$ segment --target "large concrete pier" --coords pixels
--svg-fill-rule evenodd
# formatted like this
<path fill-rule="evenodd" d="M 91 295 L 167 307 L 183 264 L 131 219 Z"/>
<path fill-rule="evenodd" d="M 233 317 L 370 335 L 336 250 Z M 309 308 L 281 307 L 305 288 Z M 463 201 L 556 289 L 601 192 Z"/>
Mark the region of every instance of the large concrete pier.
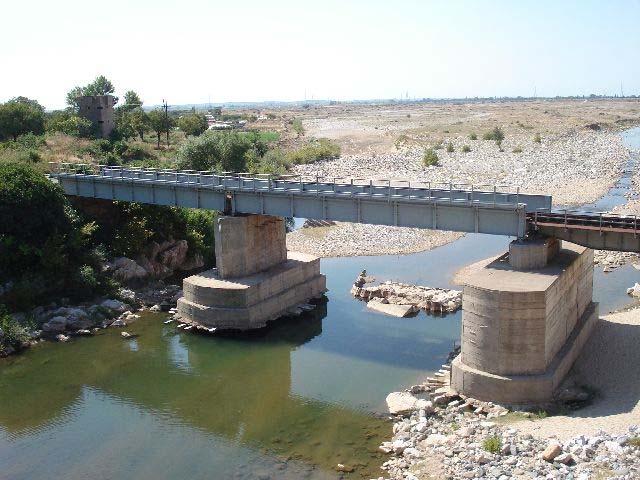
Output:
<path fill-rule="evenodd" d="M 284 315 L 296 306 L 323 295 L 326 290 L 325 277 L 320 272 L 320 258 L 296 252 L 286 252 L 286 232 L 283 218 L 261 215 L 233 216 L 217 218 L 215 237 L 216 268 L 186 278 L 183 283 L 184 296 L 178 300 L 178 313 L 186 322 L 220 329 L 243 330 L 262 328 L 270 321 Z"/>
<path fill-rule="evenodd" d="M 537 241 L 516 241 L 511 244 L 509 253 L 491 263 L 471 277 L 464 286 L 463 296 L 462 344 L 461 353 L 452 363 L 452 386 L 461 393 L 478 399 L 511 404 L 543 403 L 549 401 L 574 362 L 598 319 L 598 307 L 592 302 L 593 280 L 593 250 L 567 243 L 562 247 L 557 239 L 542 239 Z"/>

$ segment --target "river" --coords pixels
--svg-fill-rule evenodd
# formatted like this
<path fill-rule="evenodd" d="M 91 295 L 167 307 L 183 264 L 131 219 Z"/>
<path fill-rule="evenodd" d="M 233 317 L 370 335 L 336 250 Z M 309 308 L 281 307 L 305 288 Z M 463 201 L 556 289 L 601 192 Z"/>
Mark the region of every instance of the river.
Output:
<path fill-rule="evenodd" d="M 454 272 L 466 265 L 506 250 L 510 238 L 470 234 L 455 242 L 428 252 L 397 256 L 330 258 L 321 260 L 329 291 L 327 304 L 296 319 L 282 319 L 262 333 L 237 337 L 205 337 L 176 331 L 174 327 L 162 323 L 164 315 L 147 313 L 127 330 L 140 336 L 124 341 L 115 328 L 65 344 L 45 343 L 23 354 L 0 361 L 0 479 L 31 480 L 56 478 L 75 479 L 327 479 L 342 476 L 334 469 L 339 462 L 355 469 L 347 478 L 378 478 L 384 457 L 376 448 L 391 435 L 391 424 L 382 416 L 386 393 L 409 386 L 440 367 L 460 334 L 461 312 L 440 317 L 423 314 L 403 320 L 374 313 L 349 295 L 350 285 L 362 268 L 379 278 L 443 287 L 451 286 Z M 604 313 L 633 303 L 624 291 L 640 277 L 634 268 L 628 265 L 605 275 L 596 267 L 593 295 Z M 591 208 L 601 209 L 625 203 L 634 164 L 632 159 L 617 186 Z M 627 145 L 640 149 L 640 128 L 624 132 Z"/>

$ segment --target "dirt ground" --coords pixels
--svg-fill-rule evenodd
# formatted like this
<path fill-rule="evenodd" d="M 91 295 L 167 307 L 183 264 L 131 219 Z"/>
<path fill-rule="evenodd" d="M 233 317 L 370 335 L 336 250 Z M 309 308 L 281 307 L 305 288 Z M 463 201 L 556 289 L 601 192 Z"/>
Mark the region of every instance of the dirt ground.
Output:
<path fill-rule="evenodd" d="M 507 137 L 511 134 L 557 134 L 595 124 L 604 129 L 617 131 L 640 123 L 640 99 L 596 99 L 552 100 L 542 99 L 533 101 L 467 102 L 357 104 L 343 104 L 275 111 L 279 119 L 266 121 L 263 126 L 287 131 L 286 121 L 295 118 L 301 119 L 305 130 L 304 137 L 327 137 L 341 144 L 343 154 L 386 153 L 394 151 L 400 146 L 425 146 L 433 144 L 447 137 L 476 133 L 480 138 L 482 133 L 500 125 Z"/>

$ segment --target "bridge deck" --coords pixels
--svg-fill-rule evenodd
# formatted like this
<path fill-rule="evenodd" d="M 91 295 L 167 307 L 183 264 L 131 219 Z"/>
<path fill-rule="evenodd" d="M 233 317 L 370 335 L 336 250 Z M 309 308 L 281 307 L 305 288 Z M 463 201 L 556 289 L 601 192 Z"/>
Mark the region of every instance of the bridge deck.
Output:
<path fill-rule="evenodd" d="M 640 252 L 637 218 L 630 216 L 582 212 L 552 211 L 552 196 L 509 191 L 502 187 L 493 187 L 397 180 L 383 180 L 257 175 L 132 168 L 70 164 L 52 164 L 51 177 L 57 179 L 68 195 L 114 200 L 217 210 L 232 214 L 260 214 L 326 220 L 481 233 L 522 237 L 528 232 L 535 231 L 592 248 Z"/>
<path fill-rule="evenodd" d="M 251 176 L 244 174 L 214 174 L 210 172 L 170 171 L 163 170 L 63 164 L 54 164 L 51 177 L 56 178 L 69 195 L 163 205 L 211 209 L 233 213 L 251 213 L 328 220 L 516 236 L 523 236 L 526 231 L 526 211 L 551 207 L 551 197 L 512 192 L 496 187 L 490 189 L 451 184 L 445 185 L 414 181 L 310 178 L 286 176 Z"/>

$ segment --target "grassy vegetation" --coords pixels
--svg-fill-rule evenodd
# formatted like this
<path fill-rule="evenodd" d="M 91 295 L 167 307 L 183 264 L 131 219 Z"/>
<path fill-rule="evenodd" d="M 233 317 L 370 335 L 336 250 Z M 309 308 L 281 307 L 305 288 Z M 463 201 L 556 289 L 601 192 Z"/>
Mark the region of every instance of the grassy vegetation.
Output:
<path fill-rule="evenodd" d="M 429 148 L 424 151 L 423 158 L 423 162 L 424 166 L 434 166 L 438 165 L 439 161 L 438 155 L 437 154 L 433 148 Z"/>
<path fill-rule="evenodd" d="M 534 136 L 533 141 L 540 144 L 542 141 L 540 133 L 536 133 Z"/>
<path fill-rule="evenodd" d="M 300 136 L 304 135 L 305 131 L 301 120 L 299 119 L 293 119 L 291 122 L 292 128 L 295 133 L 299 136 Z"/>
<path fill-rule="evenodd" d="M 628 444 L 629 445 L 636 448 L 640 448 L 640 437 L 633 437 L 629 439 Z"/>
<path fill-rule="evenodd" d="M 455 152 L 453 144 L 450 142 L 448 142 L 446 149 L 447 152 L 450 153 Z"/>
<path fill-rule="evenodd" d="M 340 157 L 340 146 L 328 139 L 322 138 L 312 140 L 295 150 L 291 151 L 286 154 L 287 161 L 293 164 L 306 164 L 315 162 L 321 160 L 325 160 Z"/>
<path fill-rule="evenodd" d="M 511 151 L 514 153 L 522 153 L 523 151 L 522 147 L 521 146 L 517 146 Z"/>
<path fill-rule="evenodd" d="M 469 134 L 469 139 L 473 141 L 477 140 L 477 138 L 478 138 L 476 133 L 473 133 Z"/>
<path fill-rule="evenodd" d="M 27 341 L 29 337 L 27 329 L 6 312 L 7 311 L 4 305 L 0 305 L 0 354 L 7 353 L 12 349 L 17 350 L 21 343 Z"/>
<path fill-rule="evenodd" d="M 502 446 L 502 442 L 499 436 L 492 436 L 487 438 L 483 442 L 483 449 L 488 452 L 495 454 L 499 453 Z"/>
<path fill-rule="evenodd" d="M 468 153 L 472 150 L 471 149 L 469 145 L 463 145 L 462 149 L 460 150 L 464 153 Z"/>
<path fill-rule="evenodd" d="M 491 140 L 495 141 L 499 146 L 501 143 L 504 139 L 504 134 L 502 130 L 500 127 L 496 127 L 491 130 L 483 134 L 483 140 Z"/>

